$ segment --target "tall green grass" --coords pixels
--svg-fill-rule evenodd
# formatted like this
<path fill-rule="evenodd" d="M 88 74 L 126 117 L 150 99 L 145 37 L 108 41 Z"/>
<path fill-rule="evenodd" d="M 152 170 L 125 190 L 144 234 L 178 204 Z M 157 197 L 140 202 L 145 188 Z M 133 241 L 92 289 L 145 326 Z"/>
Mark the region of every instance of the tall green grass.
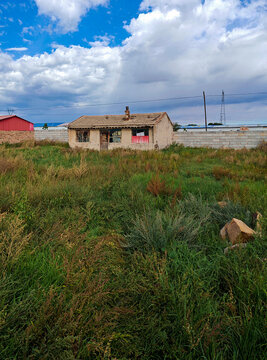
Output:
<path fill-rule="evenodd" d="M 266 212 L 266 157 L 265 148 L 238 151 L 184 148 L 173 146 L 161 152 L 142 152 L 123 150 L 102 153 L 73 150 L 59 144 L 34 143 L 18 146 L 4 145 L 0 147 L 0 359 L 205 359 L 235 359 L 256 360 L 264 358 L 266 351 Z M 221 227 L 235 216 L 254 228 L 253 214 L 257 211 L 262 212 L 261 231 L 246 248 L 231 252 L 226 256 L 222 250 L 229 244 L 218 237 Z M 226 201 L 227 205 L 222 209 L 216 201 Z"/>

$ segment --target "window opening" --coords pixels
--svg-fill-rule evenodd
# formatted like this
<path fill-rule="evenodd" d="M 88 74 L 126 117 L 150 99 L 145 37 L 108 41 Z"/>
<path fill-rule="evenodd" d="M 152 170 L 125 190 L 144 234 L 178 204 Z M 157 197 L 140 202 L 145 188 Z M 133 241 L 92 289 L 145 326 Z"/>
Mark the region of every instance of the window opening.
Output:
<path fill-rule="evenodd" d="M 148 129 L 144 128 L 146 129 L 132 129 L 132 143 L 149 143 L 149 129 L 147 128 Z"/>
<path fill-rule="evenodd" d="M 76 135 L 77 142 L 89 142 L 89 131 L 78 131 L 77 130 Z"/>
<path fill-rule="evenodd" d="M 121 141 L 121 129 L 113 129 L 115 130 L 110 130 L 110 134 L 109 141 L 111 143 L 120 143 Z"/>

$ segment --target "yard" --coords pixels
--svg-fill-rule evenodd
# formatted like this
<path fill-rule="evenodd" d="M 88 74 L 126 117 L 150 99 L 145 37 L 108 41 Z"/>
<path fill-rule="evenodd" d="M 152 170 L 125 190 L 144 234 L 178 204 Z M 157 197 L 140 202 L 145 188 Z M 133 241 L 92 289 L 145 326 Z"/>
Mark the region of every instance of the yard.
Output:
<path fill-rule="evenodd" d="M 38 143 L 20 145 L 0 145 L 0 359 L 160 359 L 260 360 L 264 358 L 266 339 L 266 217 L 266 144 L 253 150 L 231 150 L 193 149 L 173 146 L 163 151 L 140 152 L 125 150 L 102 152 L 74 150 L 60 144 Z M 220 229 L 233 217 L 243 220 L 248 226 L 255 228 L 254 214 L 257 210 L 263 215 L 262 230 L 246 248 L 224 255 L 224 248 L 229 245 L 219 237 Z M 227 205 L 222 209 L 217 201 L 226 201 Z"/>

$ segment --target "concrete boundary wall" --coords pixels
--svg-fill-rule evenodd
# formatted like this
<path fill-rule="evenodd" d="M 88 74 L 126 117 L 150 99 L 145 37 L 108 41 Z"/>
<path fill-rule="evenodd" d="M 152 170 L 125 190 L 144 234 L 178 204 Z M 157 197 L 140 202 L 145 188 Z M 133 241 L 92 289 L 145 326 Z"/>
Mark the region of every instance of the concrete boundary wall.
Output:
<path fill-rule="evenodd" d="M 187 147 L 199 147 L 222 148 L 231 148 L 235 149 L 248 148 L 254 148 L 263 140 L 267 142 L 267 130 L 230 131 L 209 131 L 207 132 L 194 130 L 186 132 L 180 131 L 174 133 L 173 138 L 173 143 L 181 144 Z M 36 141 L 44 140 L 64 142 L 68 142 L 68 128 L 49 128 L 47 131 L 40 128 L 35 128 L 34 137 Z"/>
<path fill-rule="evenodd" d="M 248 130 L 249 131 L 213 131 L 207 132 L 199 131 L 183 132 L 179 131 L 174 134 L 173 139 L 174 143 L 180 144 L 186 147 L 199 147 L 222 148 L 231 148 L 235 149 L 248 148 L 255 148 L 259 143 L 263 141 L 267 141 L 267 130 L 252 131 Z"/>
<path fill-rule="evenodd" d="M 43 128 L 35 128 L 34 132 L 35 140 L 38 141 L 44 140 L 53 141 L 64 142 L 68 142 L 68 129 L 66 128 L 49 128 L 46 130 L 41 129 Z"/>

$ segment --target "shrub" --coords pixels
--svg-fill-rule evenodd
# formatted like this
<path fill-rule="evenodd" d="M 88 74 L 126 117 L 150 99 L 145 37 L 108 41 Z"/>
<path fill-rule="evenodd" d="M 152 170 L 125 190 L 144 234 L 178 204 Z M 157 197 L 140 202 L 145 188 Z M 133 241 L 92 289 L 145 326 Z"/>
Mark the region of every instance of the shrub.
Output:
<path fill-rule="evenodd" d="M 137 216 L 132 225 L 126 237 L 128 242 L 127 246 L 128 248 L 144 252 L 150 251 L 153 249 L 159 251 L 163 251 L 178 241 L 183 241 L 187 243 L 191 246 L 197 245 L 197 239 L 201 231 L 202 226 L 210 217 L 210 211 L 205 211 L 201 208 L 195 212 L 190 212 L 190 209 L 186 209 L 189 199 L 184 201 L 180 201 L 176 209 L 170 210 L 167 209 L 165 212 L 159 211 L 153 212 L 148 210 L 143 216 Z M 190 195 L 191 200 L 195 198 Z"/>
<path fill-rule="evenodd" d="M 19 162 L 14 159 L 10 158 L 12 159 L 4 158 L 0 158 L 0 174 L 4 174 L 8 172 L 12 172 L 19 168 L 20 166 Z"/>
<path fill-rule="evenodd" d="M 172 190 L 167 186 L 165 181 L 160 179 L 159 175 L 152 177 L 147 186 L 147 191 L 148 191 L 155 196 L 166 195 L 170 195 L 172 192 Z"/>
<path fill-rule="evenodd" d="M 231 178 L 231 171 L 228 169 L 221 167 L 214 167 L 213 170 L 213 176 L 214 176 L 216 180 L 220 180 L 222 178 L 226 177 Z"/>
<path fill-rule="evenodd" d="M 262 151 L 266 153 L 267 151 L 267 141 L 262 140 L 259 144 L 258 143 L 257 150 L 258 150 Z"/>

